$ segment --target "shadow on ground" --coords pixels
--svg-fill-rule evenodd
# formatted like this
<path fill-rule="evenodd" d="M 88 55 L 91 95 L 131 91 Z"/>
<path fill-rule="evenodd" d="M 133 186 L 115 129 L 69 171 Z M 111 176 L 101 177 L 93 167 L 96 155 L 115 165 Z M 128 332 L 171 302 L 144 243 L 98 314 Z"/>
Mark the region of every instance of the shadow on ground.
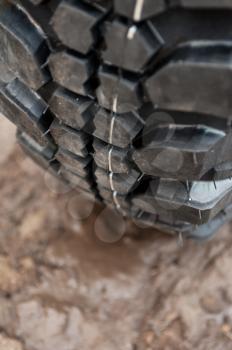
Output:
<path fill-rule="evenodd" d="M 54 184 L 36 165 L 26 158 L 18 147 L 13 145 L 13 133 L 5 128 L 8 138 L 1 137 L 1 147 L 0 188 L 1 201 L 0 210 L 0 350 L 80 350 L 134 350 L 155 349 L 163 350 L 212 349 L 219 350 L 232 349 L 232 239 L 230 225 L 225 226 L 212 241 L 203 244 L 187 241 L 182 248 L 178 246 L 176 239 L 150 230 L 143 230 L 130 226 L 129 234 L 116 243 L 110 244 L 104 243 L 97 238 L 95 232 L 95 223 L 102 209 L 97 207 L 92 211 L 89 203 L 72 191 L 65 193 L 66 189 Z M 89 217 L 82 220 L 76 215 L 75 206 L 79 208 L 82 217 Z M 86 215 L 90 210 L 92 215 Z"/>

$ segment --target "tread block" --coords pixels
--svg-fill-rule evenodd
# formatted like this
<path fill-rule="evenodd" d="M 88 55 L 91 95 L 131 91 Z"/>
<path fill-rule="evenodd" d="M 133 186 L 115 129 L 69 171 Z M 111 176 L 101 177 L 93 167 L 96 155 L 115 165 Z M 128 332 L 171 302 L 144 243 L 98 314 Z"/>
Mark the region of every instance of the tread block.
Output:
<path fill-rule="evenodd" d="M 124 148 L 128 146 L 135 137 L 142 129 L 143 125 L 140 119 L 138 118 L 136 113 L 128 113 L 121 115 L 113 115 L 107 111 L 100 108 L 96 113 L 93 121 L 95 128 L 94 135 L 101 140 L 111 144 L 118 147 Z"/>
<path fill-rule="evenodd" d="M 227 178 L 231 178 L 232 176 L 232 162 L 230 161 L 222 163 L 221 163 L 215 166 L 214 168 L 214 172 L 213 174 L 214 180 L 221 180 Z"/>
<path fill-rule="evenodd" d="M 148 193 L 148 191 L 144 194 L 135 195 L 135 196 L 132 200 L 133 205 L 140 210 L 140 211 L 148 214 L 151 215 L 151 214 L 158 217 L 159 215 L 166 216 L 170 219 L 170 217 L 173 218 L 175 217 L 176 220 L 180 220 L 179 213 L 176 209 L 171 211 L 170 207 L 168 208 L 167 209 L 167 205 L 163 207 L 159 205 L 154 197 L 153 193 L 149 191 Z"/>
<path fill-rule="evenodd" d="M 201 8 L 208 9 L 206 8 L 225 9 L 230 9 L 232 8 L 232 4 L 230 0 L 219 0 L 221 1 L 215 0 L 202 0 L 204 1 L 198 0 L 179 0 L 180 5 L 186 8 Z"/>
<path fill-rule="evenodd" d="M 70 183 L 78 188 L 79 188 L 86 191 L 91 192 L 91 186 L 88 180 L 87 179 L 80 176 L 68 170 L 63 167 L 62 166 L 60 173 L 61 176 Z"/>
<path fill-rule="evenodd" d="M 78 54 L 74 54 L 67 51 L 62 51 L 50 55 L 49 60 L 49 65 L 53 78 L 57 83 L 66 88 L 78 94 L 87 95 L 91 93 L 90 89 L 87 82 L 93 73 L 95 68 L 93 57 L 92 55 L 84 57 L 84 56 Z"/>
<path fill-rule="evenodd" d="M 15 74 L 11 71 L 10 70 L 6 63 L 2 62 L 0 58 L 0 75 L 1 79 L 0 79 L 2 83 L 8 83 L 13 80 L 15 79 Z"/>
<path fill-rule="evenodd" d="M 153 215 L 147 213 L 143 213 L 139 218 L 139 222 L 143 222 L 146 224 L 150 225 L 153 223 L 155 228 L 164 232 L 174 234 L 178 234 L 181 232 L 183 235 L 183 237 L 189 238 L 197 240 L 205 240 L 209 238 L 227 221 L 231 219 L 231 213 L 225 214 L 221 212 L 212 220 L 209 223 L 197 226 L 192 224 L 189 224 L 185 222 L 168 222 L 161 220 Z"/>
<path fill-rule="evenodd" d="M 72 49 L 80 52 L 86 55 L 94 44 L 94 36 L 92 31 L 95 24 L 101 19 L 102 13 L 93 7 L 81 2 L 75 1 L 62 1 L 57 8 L 54 15 L 52 19 L 52 26 L 60 40 L 68 47 Z"/>
<path fill-rule="evenodd" d="M 156 214 L 152 214 L 148 212 L 144 211 L 141 211 L 141 208 L 137 213 L 136 217 L 134 220 L 141 224 L 142 222 L 145 226 L 152 227 L 150 226 L 158 227 L 156 226 L 162 223 L 170 226 L 170 229 L 179 229 L 178 233 L 179 231 L 183 232 L 188 228 L 193 225 L 180 221 L 176 221 L 174 215 L 170 212 L 165 214 L 165 216 Z"/>
<path fill-rule="evenodd" d="M 43 147 L 39 144 L 31 137 L 24 132 L 22 132 L 18 130 L 17 133 L 17 140 L 19 144 L 25 153 L 44 169 L 48 170 L 57 175 L 60 167 L 59 163 L 53 160 L 54 158 L 54 149 L 48 146 L 47 147 Z"/>
<path fill-rule="evenodd" d="M 117 66 L 121 67 L 125 69 L 137 72 L 141 72 L 149 61 L 159 50 L 161 46 L 160 42 L 150 30 L 146 23 L 139 26 L 131 26 L 128 31 L 128 26 L 122 22 L 118 20 L 114 20 L 113 22 L 106 22 L 104 29 L 104 36 L 106 44 L 106 49 L 103 53 L 103 57 L 105 62 Z"/>
<path fill-rule="evenodd" d="M 227 117 L 231 117 L 232 103 L 228 92 L 232 87 L 232 68 L 228 57 L 232 57 L 232 48 L 228 45 L 221 44 L 217 46 L 205 43 L 204 47 L 201 45 L 192 47 L 187 49 L 179 50 L 178 55 L 173 57 L 166 65 L 148 79 L 146 83 L 146 87 L 151 100 L 160 108 L 179 111 L 193 111 L 216 116 Z"/>
<path fill-rule="evenodd" d="M 111 168 L 113 173 L 129 173 L 130 169 L 130 165 L 128 159 L 128 150 L 123 149 L 104 143 L 97 139 L 94 139 L 93 146 L 93 147 L 95 151 L 93 155 L 95 162 L 96 163 L 98 167 L 102 168 L 105 170 L 109 171 L 109 157 L 111 158 L 110 162 Z"/>
<path fill-rule="evenodd" d="M 121 194 L 125 194 L 129 193 L 136 183 L 138 178 L 140 174 L 135 170 L 132 169 L 129 174 L 119 174 L 109 173 L 100 168 L 96 168 L 95 175 L 97 179 L 97 181 L 101 186 L 106 188 L 114 192 L 114 191 Z"/>
<path fill-rule="evenodd" d="M 23 83 L 17 79 L 16 79 L 9 83 L 10 84 L 0 86 L 0 109 L 1 113 L 17 126 L 20 129 L 22 129 L 31 136 L 38 142 L 43 145 L 48 143 L 50 141 L 49 137 L 44 134 L 49 130 L 49 128 L 53 119 L 52 115 L 47 112 L 48 106 L 44 100 L 35 92 L 31 90 Z"/>
<path fill-rule="evenodd" d="M 166 6 L 165 5 L 165 0 L 144 0 L 143 2 L 139 0 L 114 0 L 115 11 L 120 14 L 132 19 L 135 21 L 140 21 L 158 14 L 164 11 Z"/>
<path fill-rule="evenodd" d="M 90 120 L 91 116 L 90 110 L 94 106 L 94 102 L 89 98 L 77 95 L 62 88 L 58 88 L 54 93 L 49 103 L 50 104 L 50 108 L 55 115 L 60 121 L 69 126 L 75 129 L 83 129 Z"/>
<path fill-rule="evenodd" d="M 170 125 L 157 126 L 153 134 L 152 141 L 146 146 L 134 152 L 132 158 L 143 173 L 150 175 L 161 177 L 177 179 L 199 180 L 208 172 L 212 170 L 217 161 L 221 161 L 221 157 L 226 155 L 225 154 L 221 155 L 221 150 L 225 137 L 225 133 L 216 129 L 204 126 L 179 125 L 169 124 Z"/>
<path fill-rule="evenodd" d="M 232 216 L 231 206 L 229 206 L 223 211 L 216 215 L 216 217 L 206 224 L 200 225 L 194 229 L 193 228 L 188 230 L 188 232 L 186 232 L 186 237 L 189 238 L 200 241 L 209 239 L 210 238 L 220 229 L 220 227 L 231 220 Z"/>
<path fill-rule="evenodd" d="M 187 9 L 178 7 L 166 12 L 163 14 L 150 20 L 149 23 L 150 29 L 161 36 L 163 42 L 166 50 L 172 50 L 179 46 L 187 43 L 191 44 L 191 41 L 200 41 L 205 43 L 205 41 L 231 41 L 231 15 L 230 11 L 216 11 L 211 8 L 207 11 L 199 8 L 193 9 Z M 221 1 L 217 1 L 219 5 Z"/>
<path fill-rule="evenodd" d="M 87 168 L 91 160 L 91 157 L 82 158 L 68 151 L 61 148 L 59 148 L 58 151 L 55 156 L 58 161 L 68 170 L 79 176 L 83 177 L 87 177 L 88 170 Z"/>
<path fill-rule="evenodd" d="M 0 3 L 0 40 L 1 44 L 0 49 L 0 60 L 6 63 L 15 76 L 21 79 L 33 89 L 38 89 L 51 78 L 45 68 L 41 68 L 46 62 L 49 54 L 49 50 L 46 42 L 45 37 L 38 27 L 34 25 L 30 19 L 20 8 L 2 1 Z"/>
<path fill-rule="evenodd" d="M 118 113 L 126 113 L 132 110 L 136 110 L 140 107 L 142 103 L 139 97 L 139 90 L 138 79 L 133 76 L 127 77 L 120 76 L 119 73 L 113 72 L 108 66 L 104 66 L 100 68 L 98 75 L 100 81 L 100 85 L 97 89 L 96 92 L 99 104 L 104 108 L 112 110 L 115 104 L 117 114 Z"/>
<path fill-rule="evenodd" d="M 88 155 L 88 151 L 86 147 L 88 143 L 89 140 L 88 135 L 80 131 L 75 130 L 63 124 L 61 124 L 56 120 L 55 119 L 50 128 L 51 135 L 52 135 L 56 143 L 57 144 L 63 149 L 65 149 L 77 155 L 82 157 L 86 157 Z"/>
<path fill-rule="evenodd" d="M 141 219 L 143 222 L 151 225 L 152 221 L 154 224 L 154 228 L 162 232 L 166 232 L 170 234 L 177 234 L 182 233 L 184 237 L 188 236 L 189 232 L 193 232 L 196 227 L 195 225 L 183 222 L 175 223 L 177 222 L 170 223 L 159 219 L 159 217 L 158 216 L 155 220 L 155 216 L 150 214 L 144 213 L 139 220 Z M 200 225 L 199 228 L 204 225 Z"/>
<path fill-rule="evenodd" d="M 156 182 L 153 187 L 151 182 L 149 187 L 145 194 L 136 195 L 133 200 L 133 204 L 145 211 L 149 213 L 163 215 L 172 212 L 176 221 L 178 220 L 187 222 L 198 225 L 204 224 L 212 219 L 226 206 L 231 202 L 232 196 L 232 182 L 230 179 L 213 182 L 208 182 L 200 181 L 191 183 L 189 190 L 183 183 L 172 180 L 159 179 L 158 186 Z"/>

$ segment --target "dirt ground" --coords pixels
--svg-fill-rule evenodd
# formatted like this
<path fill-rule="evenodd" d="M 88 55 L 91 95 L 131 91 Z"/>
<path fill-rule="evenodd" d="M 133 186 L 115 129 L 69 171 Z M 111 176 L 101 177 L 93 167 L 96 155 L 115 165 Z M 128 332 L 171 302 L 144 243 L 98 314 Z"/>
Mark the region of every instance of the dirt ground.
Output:
<path fill-rule="evenodd" d="M 14 145 L 14 130 L 3 120 L 0 124 L 1 151 L 0 156 L 0 319 L 0 350 L 143 350 L 232 349 L 232 238 L 230 225 L 225 226 L 213 240 L 201 244 L 187 240 L 181 248 L 175 238 L 161 234 L 152 230 L 141 230 L 129 224 L 128 234 L 116 243 L 104 243 L 101 239 L 110 240 L 113 234 L 104 228 L 104 213 L 101 208 L 95 206 L 93 211 L 93 203 L 72 191 L 54 184 L 48 176 L 31 161 L 25 158 L 18 146 Z M 120 235 L 122 228 L 119 223 L 111 222 L 112 227 L 116 226 Z"/>

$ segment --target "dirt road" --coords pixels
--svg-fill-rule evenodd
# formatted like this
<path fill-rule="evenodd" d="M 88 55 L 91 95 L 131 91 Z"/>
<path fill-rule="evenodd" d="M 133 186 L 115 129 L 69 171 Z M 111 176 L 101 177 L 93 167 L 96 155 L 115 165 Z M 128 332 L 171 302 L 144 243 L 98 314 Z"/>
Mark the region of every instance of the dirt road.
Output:
<path fill-rule="evenodd" d="M 150 230 L 141 230 L 140 234 L 125 236 L 121 241 L 114 244 L 104 243 L 96 237 L 96 222 L 101 212 L 102 208 L 93 208 L 93 203 L 74 192 L 53 184 L 48 176 L 22 154 L 21 150 L 14 144 L 13 130 L 6 124 L 1 124 L 0 209 L 0 350 L 145 350 L 183 350 L 191 349 L 208 350 L 232 349 L 232 243 L 231 226 L 225 226 L 212 241 L 201 244 L 187 241 L 182 248 L 177 244 L 177 240 Z M 138 233 L 138 229 L 130 227 L 130 233 L 134 232 Z M 103 230 L 104 221 L 98 229 Z M 100 232 L 100 237 L 105 236 L 105 232 Z"/>

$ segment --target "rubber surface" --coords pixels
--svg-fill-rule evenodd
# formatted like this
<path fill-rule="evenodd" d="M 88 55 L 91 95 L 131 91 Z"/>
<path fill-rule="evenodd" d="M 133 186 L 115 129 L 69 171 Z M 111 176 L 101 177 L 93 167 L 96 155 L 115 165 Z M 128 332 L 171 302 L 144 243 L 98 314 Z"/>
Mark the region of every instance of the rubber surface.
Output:
<path fill-rule="evenodd" d="M 232 84 L 232 6 L 230 1 L 188 0 L 103 0 L 89 1 L 85 0 L 11 1 L 0 0 L 0 112 L 17 125 L 19 141 L 25 151 L 37 162 L 57 176 L 77 187 L 94 195 L 96 199 L 101 201 L 141 224 L 152 225 L 162 230 L 200 239 L 207 237 L 231 217 L 232 182 L 231 123 L 232 101 L 230 95 Z"/>

